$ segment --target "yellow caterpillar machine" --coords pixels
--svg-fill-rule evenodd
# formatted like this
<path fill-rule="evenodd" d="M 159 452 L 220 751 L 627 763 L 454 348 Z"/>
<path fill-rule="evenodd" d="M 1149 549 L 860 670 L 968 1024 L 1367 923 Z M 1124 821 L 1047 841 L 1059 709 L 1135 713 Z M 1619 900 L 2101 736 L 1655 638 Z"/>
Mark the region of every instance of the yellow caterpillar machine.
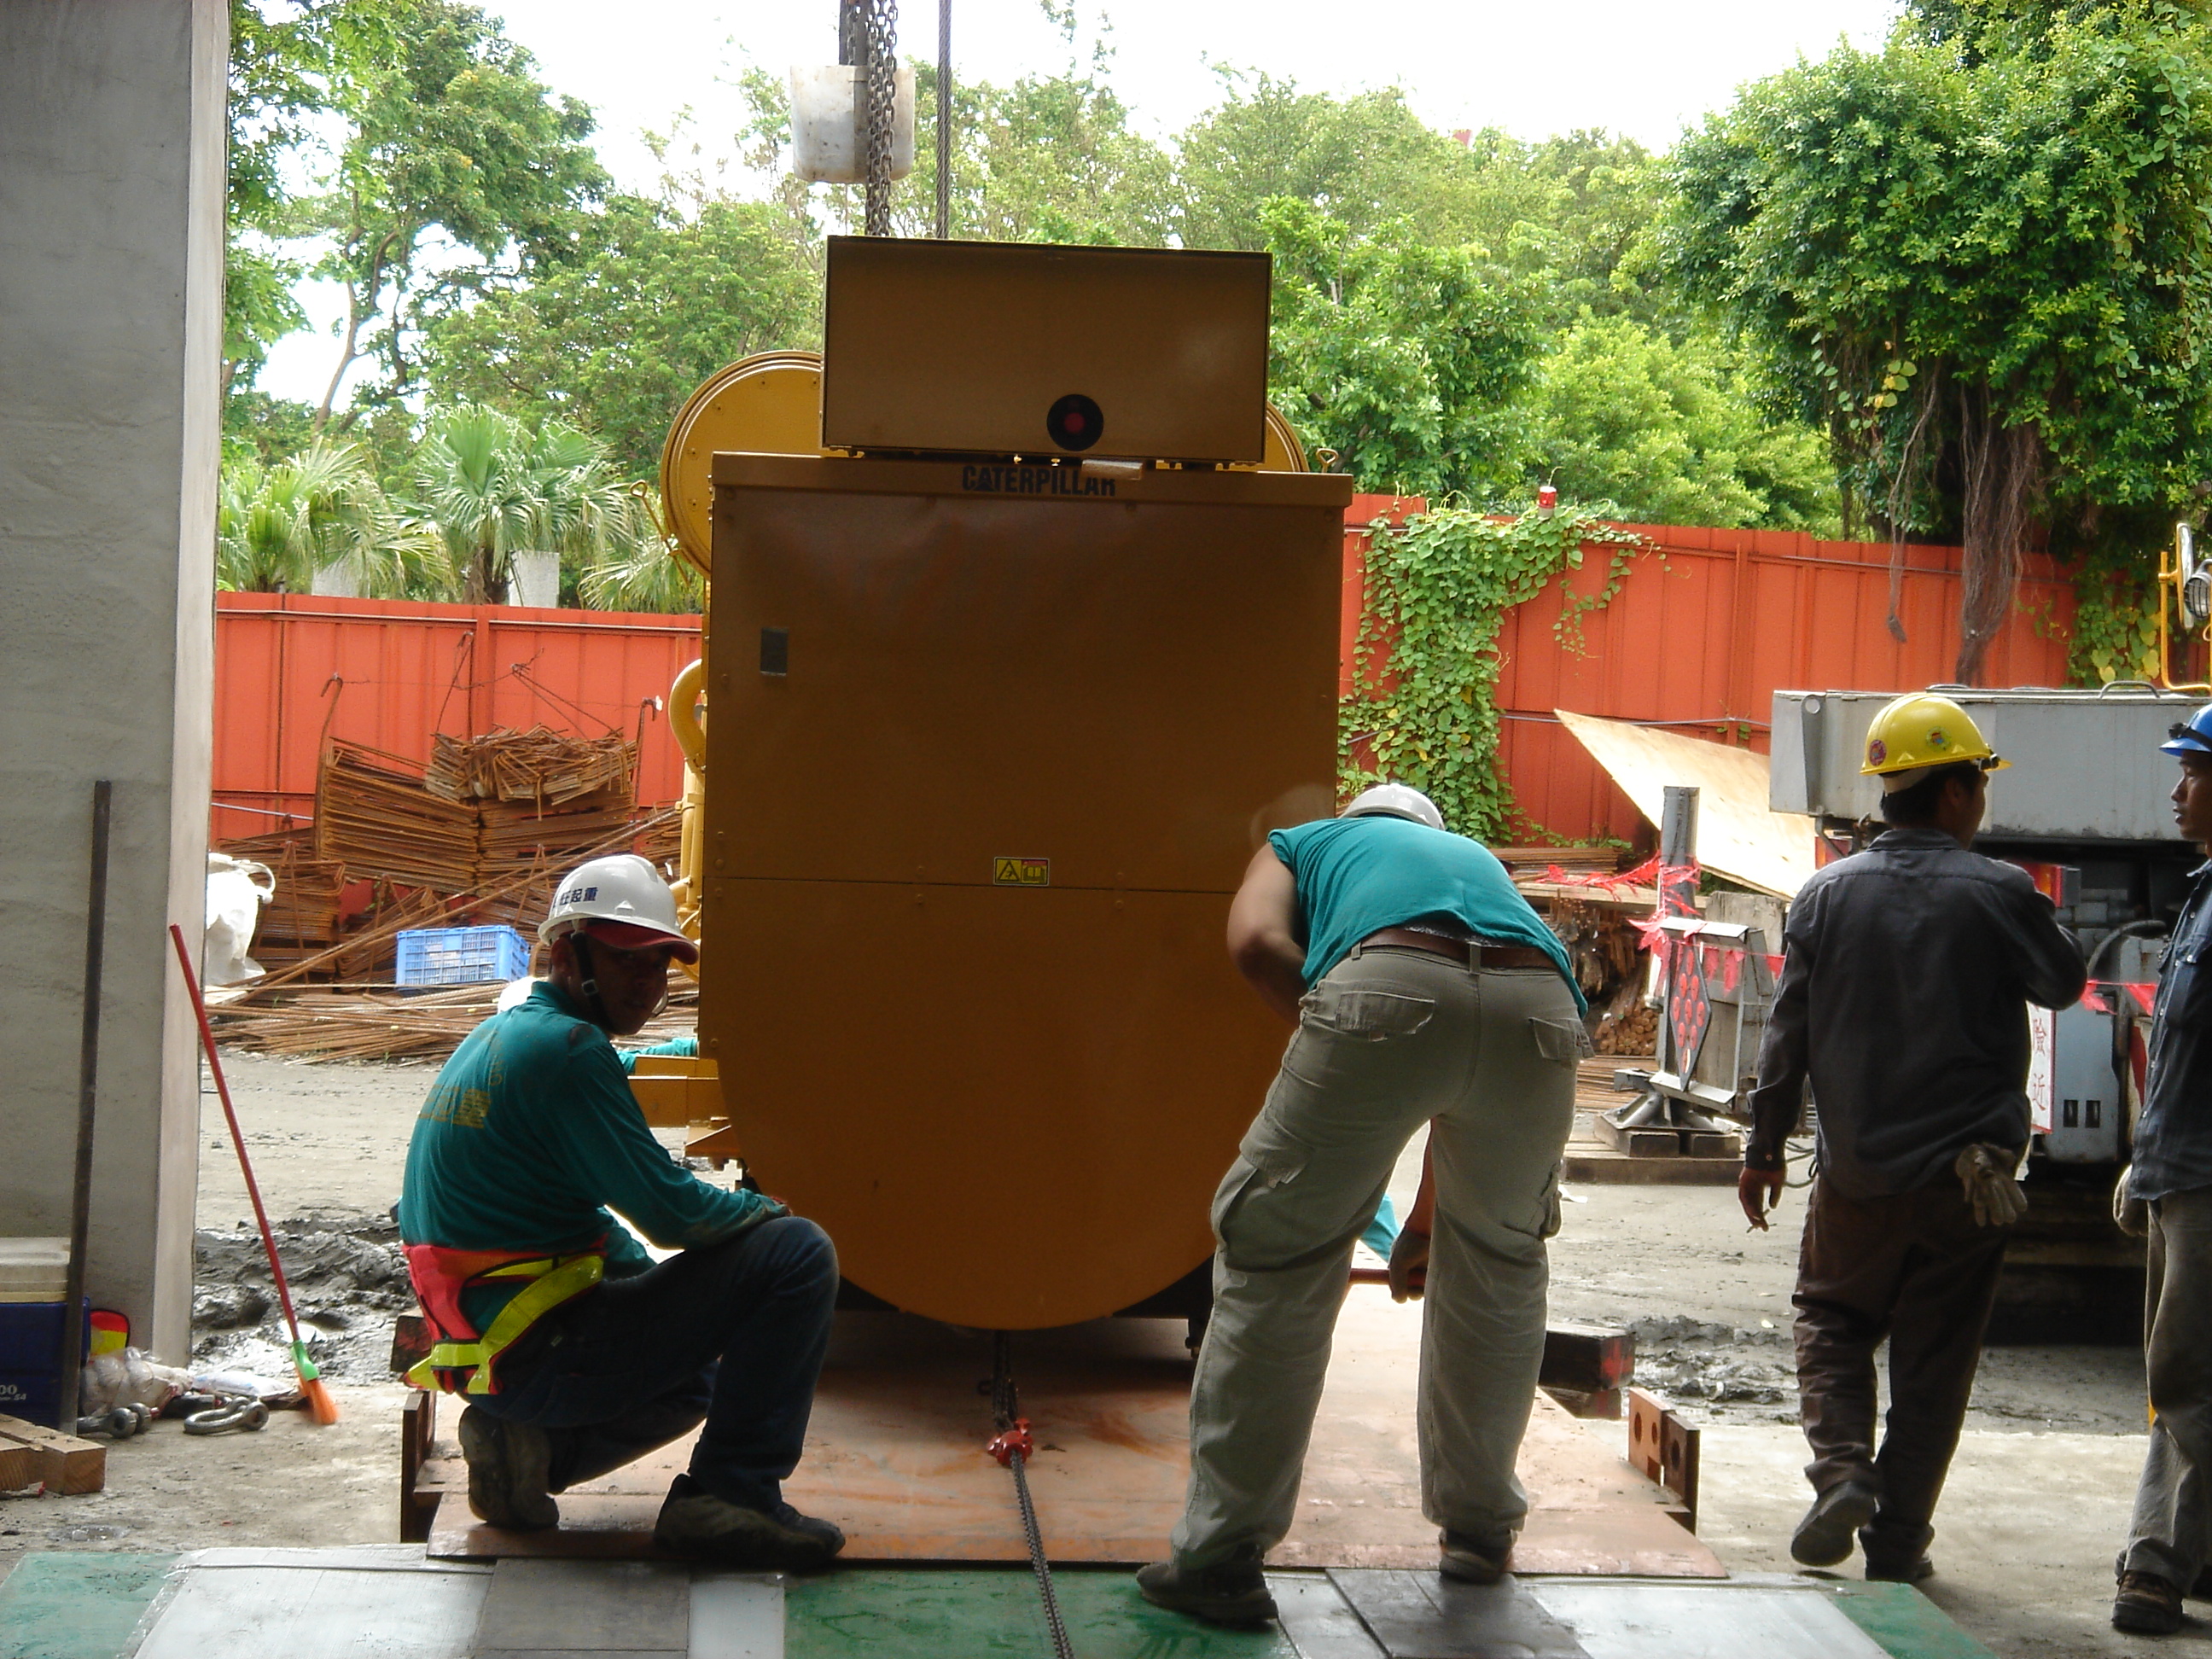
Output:
<path fill-rule="evenodd" d="M 702 938 L 699 1066 L 663 1063 L 637 1087 L 659 1121 L 722 1120 L 693 1150 L 741 1157 L 755 1180 L 830 1231 L 848 1286 L 896 1308 L 969 1328 L 1030 1329 L 1124 1311 L 1202 1313 L 1209 1194 L 1269 1080 L 1283 1035 L 1235 975 L 1222 944 L 1227 901 L 1267 831 L 1332 811 L 1342 514 L 1352 479 L 1308 471 L 1291 430 L 1266 404 L 1267 256 L 833 239 L 823 358 L 781 353 L 735 363 L 698 389 L 671 430 L 662 470 L 671 532 L 712 583 L 706 654 L 677 682 L 672 722 L 690 761 L 679 900 Z"/>

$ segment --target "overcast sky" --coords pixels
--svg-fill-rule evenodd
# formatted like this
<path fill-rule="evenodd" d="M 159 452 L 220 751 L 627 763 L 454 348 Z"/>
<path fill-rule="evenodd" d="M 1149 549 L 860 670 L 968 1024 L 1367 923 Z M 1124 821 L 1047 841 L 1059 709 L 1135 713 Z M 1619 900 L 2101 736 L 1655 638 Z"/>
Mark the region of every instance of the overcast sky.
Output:
<path fill-rule="evenodd" d="M 1085 3 L 1076 52 L 1085 64 L 1103 16 L 1113 55 L 1109 76 L 1142 130 L 1165 137 L 1219 100 L 1218 65 L 1261 70 L 1312 90 L 1344 94 L 1399 84 L 1419 114 L 1440 130 L 1493 126 L 1530 138 L 1583 128 L 1608 128 L 1662 149 L 1707 112 L 1726 106 L 1738 85 L 1824 54 L 1842 38 L 1868 47 L 1881 41 L 1899 10 L 1895 0 L 1561 0 L 1545 5 L 1477 0 L 1376 0 L 1363 7 L 1299 0 L 1118 0 L 1103 11 Z M 738 103 L 729 82 L 747 64 L 781 75 L 795 65 L 836 62 L 836 0 L 492 0 L 487 6 L 538 59 L 546 82 L 597 110 L 601 159 L 625 187 L 649 186 L 658 171 L 636 134 L 666 128 L 675 111 L 688 106 L 709 149 L 726 147 Z M 954 78 L 1000 82 L 1066 68 L 1070 48 L 1036 0 L 952 0 Z M 278 395 L 318 401 L 335 353 L 324 325 L 340 310 L 325 294 L 309 295 L 319 328 L 280 344 L 260 384 Z M 909 0 L 900 10 L 901 54 L 935 58 L 937 6 Z"/>

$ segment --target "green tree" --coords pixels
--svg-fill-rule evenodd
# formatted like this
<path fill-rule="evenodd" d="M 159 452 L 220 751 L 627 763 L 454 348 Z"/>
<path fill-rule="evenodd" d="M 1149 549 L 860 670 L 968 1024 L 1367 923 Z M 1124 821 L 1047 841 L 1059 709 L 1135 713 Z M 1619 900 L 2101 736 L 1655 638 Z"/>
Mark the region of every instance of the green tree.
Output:
<path fill-rule="evenodd" d="M 514 554 L 555 550 L 570 569 L 630 556 L 653 530 L 639 512 L 639 501 L 608 465 L 603 445 L 562 420 L 547 419 L 534 428 L 501 410 L 463 404 L 433 414 L 416 457 L 415 507 L 442 550 L 453 585 L 467 604 L 505 603 Z"/>
<path fill-rule="evenodd" d="M 441 399 L 483 403 L 529 420 L 550 412 L 604 439 L 617 467 L 632 476 L 653 477 L 674 412 L 696 386 L 727 362 L 763 349 L 817 347 L 820 337 L 820 296 L 811 225 L 779 202 L 708 201 L 686 217 L 677 203 L 617 196 L 600 212 L 579 218 L 573 254 L 531 281 L 498 289 L 438 321 L 426 343 L 427 375 Z"/>
<path fill-rule="evenodd" d="M 2043 525 L 2055 550 L 2083 558 L 2085 610 L 2105 607 L 2102 674 L 2129 672 L 2113 641 L 2141 637 L 2142 587 L 2105 579 L 2142 561 L 2171 514 L 2198 511 L 2198 491 L 2212 473 L 2212 407 L 2205 358 L 2212 309 L 2212 33 L 2199 12 L 2155 0 L 2064 6 L 1950 0 L 1911 15 L 1882 52 L 1844 49 L 1755 86 L 1680 145 L 1674 168 L 1680 195 L 1665 258 L 1686 291 L 1719 313 L 1827 431 L 1843 471 L 1846 519 L 1868 516 L 1891 533 L 1959 537 L 1967 553 L 1957 678 L 1971 683 L 2013 603 L 2019 554 Z"/>
<path fill-rule="evenodd" d="M 251 386 L 275 342 L 306 325 L 306 315 L 292 291 L 306 267 L 281 251 L 281 243 L 296 230 L 293 188 L 301 152 L 312 141 L 313 117 L 326 106 L 331 50 L 326 19 L 320 9 L 307 8 L 289 17 L 267 18 L 252 0 L 229 0 L 230 48 L 228 85 L 227 233 L 222 382 L 225 393 Z"/>
<path fill-rule="evenodd" d="M 1746 374 L 1710 337 L 1697 335 L 1680 344 L 1626 316 L 1586 317 L 1560 336 L 1537 370 L 1524 414 L 1527 489 L 1550 481 L 1577 498 L 1610 500 L 1624 517 L 1638 522 L 1806 530 L 1838 535 L 1835 475 L 1823 434 L 1799 421 L 1775 421 L 1763 413 Z"/>
<path fill-rule="evenodd" d="M 1229 96 L 1179 135 L 1176 174 L 1179 240 L 1185 246 L 1255 250 L 1270 246 L 1269 203 L 1293 199 L 1357 235 L 1374 234 L 1388 225 L 1426 240 L 1449 242 L 1449 231 L 1426 237 L 1421 220 L 1434 205 L 1441 181 L 1470 165 L 1464 147 L 1423 125 L 1395 88 L 1343 100 L 1299 90 L 1295 82 L 1234 71 L 1224 72 Z"/>
<path fill-rule="evenodd" d="M 1385 225 L 1374 235 L 1358 235 L 1300 199 L 1278 198 L 1265 204 L 1262 216 L 1274 262 L 1269 393 L 1311 448 L 1326 447 L 1368 489 L 1409 494 L 1494 495 L 1516 483 L 1519 460 L 1514 405 L 1529 379 L 1540 343 L 1527 285 L 1490 265 L 1476 249 L 1424 246 L 1401 225 Z"/>
<path fill-rule="evenodd" d="M 317 441 L 289 459 L 269 465 L 250 457 L 228 460 L 220 474 L 217 507 L 217 586 L 227 591 L 307 592 L 318 572 L 350 559 L 356 561 L 369 591 L 397 594 L 423 577 L 430 542 L 386 497 L 356 445 Z"/>
<path fill-rule="evenodd" d="M 1121 246 L 1164 246 L 1176 228 L 1170 159 L 1158 144 L 1131 129 L 1126 107 L 1105 81 L 1103 58 L 1086 74 L 1073 64 L 1060 75 L 1023 77 L 1009 85 L 956 81 L 953 89 L 950 232 L 957 239 Z M 817 204 L 848 232 L 861 223 L 861 187 L 808 185 L 786 172 L 790 143 L 788 90 L 781 81 L 755 70 L 740 80 L 748 112 L 741 129 L 752 167 L 776 178 L 776 196 L 798 213 Z M 933 64 L 917 64 L 915 171 L 895 187 L 892 205 L 893 234 L 913 237 L 933 235 L 935 223 L 936 72 Z"/>
<path fill-rule="evenodd" d="M 448 0 L 350 0 L 337 33 L 330 105 L 346 126 L 325 192 L 314 201 L 310 222 L 328 241 L 313 272 L 340 285 L 347 301 L 336 361 L 317 416 L 318 429 L 331 419 L 339 390 L 355 363 L 373 356 L 382 370 L 365 401 L 391 400 L 409 388 L 416 375 L 411 348 L 422 328 L 479 285 L 498 261 L 527 271 L 555 266 L 570 252 L 576 213 L 602 192 L 606 179 L 587 143 L 593 118 L 581 102 L 550 93 L 536 77 L 534 60 L 481 10 Z M 430 238 L 476 259 L 440 272 L 424 263 Z"/>

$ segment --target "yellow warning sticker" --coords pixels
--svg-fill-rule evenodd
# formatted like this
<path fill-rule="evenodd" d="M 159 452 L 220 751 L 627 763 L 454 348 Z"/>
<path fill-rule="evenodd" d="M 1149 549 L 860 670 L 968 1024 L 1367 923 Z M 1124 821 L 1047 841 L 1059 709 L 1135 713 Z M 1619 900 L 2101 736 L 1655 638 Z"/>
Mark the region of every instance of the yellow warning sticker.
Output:
<path fill-rule="evenodd" d="M 999 856 L 993 860 L 993 884 L 1029 887 L 1047 887 L 1050 885 L 1050 860 L 1047 858 L 1032 858 Z"/>

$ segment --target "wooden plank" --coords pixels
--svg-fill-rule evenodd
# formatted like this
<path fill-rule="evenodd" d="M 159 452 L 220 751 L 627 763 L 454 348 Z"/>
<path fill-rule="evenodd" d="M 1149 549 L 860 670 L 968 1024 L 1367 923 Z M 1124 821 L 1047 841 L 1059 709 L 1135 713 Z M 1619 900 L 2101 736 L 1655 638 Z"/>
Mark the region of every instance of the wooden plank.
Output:
<path fill-rule="evenodd" d="M 411 1392 L 403 1407 L 398 1538 L 409 1543 L 427 1541 L 443 1493 L 442 1487 L 425 1486 L 421 1477 L 435 1438 L 437 1395 L 417 1390 Z"/>
<path fill-rule="evenodd" d="M 482 1607 L 475 1635 L 477 1656 L 586 1653 L 683 1656 L 690 1646 L 690 1585 L 685 1569 L 639 1561 L 593 1562 L 512 1559 L 500 1561 Z"/>
<path fill-rule="evenodd" d="M 33 1451 L 38 1473 L 33 1478 L 44 1480 L 50 1492 L 63 1495 L 78 1495 L 100 1491 L 104 1486 L 106 1449 L 97 1443 L 8 1416 L 0 1416 L 0 1442 L 15 1443 Z"/>

